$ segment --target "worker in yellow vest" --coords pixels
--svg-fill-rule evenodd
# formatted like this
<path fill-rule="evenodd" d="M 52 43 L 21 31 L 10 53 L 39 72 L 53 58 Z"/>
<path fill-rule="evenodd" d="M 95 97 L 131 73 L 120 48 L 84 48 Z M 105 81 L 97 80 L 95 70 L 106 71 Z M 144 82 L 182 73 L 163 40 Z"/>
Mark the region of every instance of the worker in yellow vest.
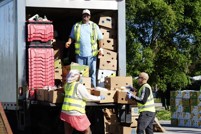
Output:
<path fill-rule="evenodd" d="M 128 94 L 128 98 L 137 101 L 137 105 L 139 110 L 139 114 L 137 128 L 137 134 L 144 134 L 144 130 L 146 133 L 147 134 L 153 134 L 153 124 L 155 116 L 155 109 L 154 100 L 151 87 L 147 82 L 149 78 L 148 74 L 144 72 L 141 72 L 139 75 L 138 80 L 138 84 L 142 87 L 138 90 L 137 95 L 138 96 L 133 95 L 129 90 Z"/>
<path fill-rule="evenodd" d="M 72 29 L 68 40 L 65 45 L 67 49 L 68 48 L 69 48 L 73 41 L 74 43 L 75 41 L 75 46 L 76 62 L 81 65 L 88 65 L 89 67 L 89 72 L 91 79 L 92 87 L 96 87 L 96 69 L 97 55 L 102 55 L 103 53 L 102 45 L 103 43 L 102 41 L 103 37 L 102 33 L 99 28 L 99 26 L 95 23 L 91 21 L 90 22 L 91 15 L 90 11 L 88 9 L 84 9 L 82 13 L 82 21 L 78 22 L 74 25 Z"/>
<path fill-rule="evenodd" d="M 89 93 L 84 85 L 83 85 L 79 82 L 80 78 L 80 72 L 77 70 L 71 70 L 67 76 L 66 79 L 66 83 L 64 87 L 65 95 L 63 103 L 61 112 L 60 117 L 61 120 L 64 121 L 64 126 L 65 134 L 72 134 L 74 128 L 75 129 L 85 134 L 91 134 L 90 126 L 90 122 L 87 117 L 85 113 L 86 100 L 87 101 L 99 101 L 105 99 L 105 97 L 103 96 L 94 96 Z"/>

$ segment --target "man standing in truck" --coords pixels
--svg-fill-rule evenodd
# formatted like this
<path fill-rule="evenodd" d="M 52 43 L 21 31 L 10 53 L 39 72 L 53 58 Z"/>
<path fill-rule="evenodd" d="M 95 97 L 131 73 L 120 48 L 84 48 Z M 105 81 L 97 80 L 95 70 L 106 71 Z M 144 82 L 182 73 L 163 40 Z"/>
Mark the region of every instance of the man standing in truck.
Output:
<path fill-rule="evenodd" d="M 66 43 L 66 48 L 69 48 L 73 41 L 75 41 L 75 46 L 76 62 L 81 65 L 88 65 L 89 67 L 89 73 L 91 78 L 92 86 L 92 87 L 96 87 L 96 70 L 97 54 L 100 55 L 102 55 L 103 54 L 102 43 L 103 36 L 97 24 L 91 21 L 90 22 L 91 15 L 90 11 L 88 9 L 84 9 L 82 13 L 82 21 L 75 24 L 72 29 L 68 40 Z M 99 45 L 99 50 L 98 48 Z"/>
<path fill-rule="evenodd" d="M 144 130 L 146 133 L 147 134 L 153 134 L 153 124 L 155 116 L 155 110 L 154 99 L 151 87 L 147 82 L 149 78 L 148 74 L 144 72 L 141 72 L 139 75 L 138 80 L 138 84 L 142 87 L 138 90 L 137 95 L 137 96 L 134 95 L 130 92 L 128 92 L 128 98 L 131 99 L 136 100 L 139 111 L 138 123 L 137 128 L 137 134 L 144 134 Z"/>

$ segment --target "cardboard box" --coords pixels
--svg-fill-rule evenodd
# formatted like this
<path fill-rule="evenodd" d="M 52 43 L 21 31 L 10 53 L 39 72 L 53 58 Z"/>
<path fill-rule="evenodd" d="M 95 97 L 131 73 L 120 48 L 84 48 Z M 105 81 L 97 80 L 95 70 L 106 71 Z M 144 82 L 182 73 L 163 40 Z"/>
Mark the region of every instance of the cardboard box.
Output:
<path fill-rule="evenodd" d="M 81 83 L 87 88 L 91 88 L 91 78 L 89 77 L 81 77 Z"/>
<path fill-rule="evenodd" d="M 109 50 L 116 51 L 117 47 L 117 45 L 116 40 L 109 38 L 105 39 L 103 39 L 103 43 L 102 48 L 108 49 Z"/>
<path fill-rule="evenodd" d="M 121 126 L 120 133 L 118 134 L 135 134 L 136 132 L 136 128 L 132 128 L 127 126 Z"/>
<path fill-rule="evenodd" d="M 110 124 L 109 128 L 109 132 L 112 134 L 123 134 L 121 129 L 121 125 L 119 124 Z"/>
<path fill-rule="evenodd" d="M 112 19 L 112 17 L 108 16 L 101 16 L 99 20 L 99 21 L 98 25 L 101 26 L 108 28 L 112 28 L 111 29 L 113 28 L 112 22 L 113 24 Z"/>
<path fill-rule="evenodd" d="M 99 69 L 108 70 L 117 70 L 117 60 L 109 60 L 105 58 L 100 58 Z"/>
<path fill-rule="evenodd" d="M 176 104 L 175 98 L 170 98 L 170 106 L 175 106 Z"/>
<path fill-rule="evenodd" d="M 116 30 L 103 27 L 100 27 L 100 31 L 101 31 L 104 38 L 104 39 L 111 38 L 115 39 L 117 37 Z"/>
<path fill-rule="evenodd" d="M 199 127 L 199 120 L 191 120 L 191 126 L 194 127 Z"/>
<path fill-rule="evenodd" d="M 175 101 L 175 106 L 183 105 L 182 104 L 182 99 L 180 98 L 176 98 Z"/>
<path fill-rule="evenodd" d="M 115 99 L 115 97 L 116 91 L 110 91 L 112 90 L 106 91 L 102 91 L 92 90 L 91 93 L 93 95 L 98 96 L 102 95 L 105 96 L 105 100 L 101 100 L 97 102 L 99 103 L 113 103 Z"/>
<path fill-rule="evenodd" d="M 116 60 L 117 58 L 117 53 L 110 50 L 104 49 L 103 50 L 103 54 L 98 58 L 105 58 L 109 60 Z"/>
<path fill-rule="evenodd" d="M 183 112 L 189 112 L 190 114 L 191 110 L 191 107 L 189 106 L 183 106 Z"/>
<path fill-rule="evenodd" d="M 113 124 L 114 124 L 118 123 L 118 119 L 116 114 L 112 114 L 110 119 L 110 123 Z"/>
<path fill-rule="evenodd" d="M 108 77 L 115 77 L 116 75 L 116 71 L 110 70 L 103 70 L 99 69 L 98 72 L 97 85 L 100 87 L 105 87 L 105 78 Z"/>
<path fill-rule="evenodd" d="M 197 99 L 199 96 L 200 92 L 198 91 L 192 91 L 194 92 L 190 92 L 190 98 L 193 99 Z"/>
<path fill-rule="evenodd" d="M 109 131 L 110 124 L 111 123 L 109 123 L 104 120 L 104 126 L 105 134 L 108 134 L 106 133 L 111 134 L 109 133 L 110 129 Z"/>
<path fill-rule="evenodd" d="M 188 99 L 182 99 L 182 105 L 184 106 L 188 106 L 186 107 L 190 106 L 190 100 Z"/>
<path fill-rule="evenodd" d="M 137 127 L 137 120 L 135 120 L 139 118 L 135 116 L 132 116 L 131 119 L 132 125 L 131 123 L 130 127 Z"/>
<path fill-rule="evenodd" d="M 178 119 L 171 119 L 171 125 L 174 126 L 178 126 Z"/>
<path fill-rule="evenodd" d="M 54 59 L 61 59 L 61 52 L 58 48 L 57 50 L 54 50 Z"/>
<path fill-rule="evenodd" d="M 107 89 L 114 90 L 116 88 L 124 86 L 130 86 L 131 85 L 132 87 L 133 83 L 133 80 L 131 76 L 118 76 L 114 77 L 106 77 L 105 80 L 105 86 Z"/>
<path fill-rule="evenodd" d="M 131 115 L 134 116 L 138 116 L 139 115 L 139 111 L 138 107 L 131 107 Z"/>
<path fill-rule="evenodd" d="M 111 119 L 111 117 L 113 114 L 112 110 L 107 108 L 104 110 L 104 117 L 107 119 Z"/>
<path fill-rule="evenodd" d="M 36 91 L 36 99 L 40 101 L 45 101 L 45 95 L 46 95 L 48 91 L 45 89 L 39 89 L 37 90 Z"/>
<path fill-rule="evenodd" d="M 193 91 L 184 90 L 182 93 L 182 98 L 185 99 L 190 99 L 190 93 Z"/>
<path fill-rule="evenodd" d="M 55 79 L 57 79 L 61 80 L 62 78 L 62 69 L 55 69 Z"/>
<path fill-rule="evenodd" d="M 137 106 L 137 102 L 131 99 L 128 99 L 127 94 L 127 92 L 119 91 L 117 91 L 117 95 L 116 100 L 115 102 L 119 104 L 131 104 L 135 106 Z M 137 95 L 135 94 L 137 93 L 133 92 L 134 95 Z"/>
<path fill-rule="evenodd" d="M 58 90 L 54 91 L 49 91 L 48 101 L 51 103 L 63 103 L 64 97 L 64 93 L 61 91 L 56 91 Z"/>
<path fill-rule="evenodd" d="M 62 68 L 61 59 L 55 59 L 54 62 L 54 68 L 57 69 L 61 69 Z"/>
<path fill-rule="evenodd" d="M 65 77 L 66 77 L 66 76 L 69 72 L 70 70 L 74 69 L 78 70 L 83 77 L 89 77 L 89 66 L 84 65 L 80 65 L 76 63 L 71 63 L 71 64 L 67 66 L 63 66 L 62 69 L 62 76 Z"/>
<path fill-rule="evenodd" d="M 194 115 L 198 115 L 199 111 L 197 110 L 199 110 L 198 107 L 200 106 L 191 106 L 191 110 L 190 113 Z"/>
<path fill-rule="evenodd" d="M 62 66 L 62 76 L 65 80 L 67 75 L 70 71 L 70 65 L 66 65 L 68 66 Z"/>

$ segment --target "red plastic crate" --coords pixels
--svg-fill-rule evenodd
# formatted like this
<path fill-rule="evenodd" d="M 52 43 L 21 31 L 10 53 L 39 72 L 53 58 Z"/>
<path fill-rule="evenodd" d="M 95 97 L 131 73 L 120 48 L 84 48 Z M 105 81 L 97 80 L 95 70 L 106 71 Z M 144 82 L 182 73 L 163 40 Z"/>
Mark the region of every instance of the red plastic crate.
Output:
<path fill-rule="evenodd" d="M 46 86 L 53 86 L 55 85 L 54 80 L 54 52 L 52 48 L 29 48 L 28 50 L 29 72 L 29 90 L 34 89 L 42 88 Z"/>
<path fill-rule="evenodd" d="M 30 24 L 26 25 L 28 26 L 28 41 L 30 42 L 34 41 L 38 41 L 47 42 L 53 39 L 54 38 L 54 34 L 53 25 L 51 24 Z"/>

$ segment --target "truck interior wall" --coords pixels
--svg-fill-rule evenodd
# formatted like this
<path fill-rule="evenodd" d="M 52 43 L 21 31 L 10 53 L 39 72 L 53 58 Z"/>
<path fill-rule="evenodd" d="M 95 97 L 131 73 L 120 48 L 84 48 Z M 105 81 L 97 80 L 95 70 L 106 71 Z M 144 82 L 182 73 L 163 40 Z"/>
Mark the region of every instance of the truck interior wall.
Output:
<path fill-rule="evenodd" d="M 55 37 L 55 39 L 60 41 L 61 43 L 60 49 L 62 49 L 62 61 L 63 65 L 67 65 L 71 63 L 69 62 L 75 62 L 75 60 L 74 47 L 71 46 L 70 48 L 66 49 L 65 46 L 65 42 L 67 41 L 71 31 L 72 26 L 77 22 L 81 21 L 82 15 L 82 9 L 76 9 L 56 8 L 45 8 L 27 7 L 26 10 L 26 20 L 28 20 L 28 19 L 36 14 L 37 14 L 41 17 L 42 17 L 46 16 L 48 20 L 49 20 L 53 21 L 54 29 L 55 32 L 57 32 L 57 34 Z M 90 9 L 91 13 L 91 19 L 92 21 L 97 23 L 98 24 L 100 16 L 102 15 L 111 16 L 113 19 L 114 17 L 116 22 L 117 20 L 117 11 L 115 10 L 100 10 Z M 117 28 L 115 28 L 116 30 L 117 32 Z M 66 59 L 70 59 L 70 61 L 68 60 Z"/>

